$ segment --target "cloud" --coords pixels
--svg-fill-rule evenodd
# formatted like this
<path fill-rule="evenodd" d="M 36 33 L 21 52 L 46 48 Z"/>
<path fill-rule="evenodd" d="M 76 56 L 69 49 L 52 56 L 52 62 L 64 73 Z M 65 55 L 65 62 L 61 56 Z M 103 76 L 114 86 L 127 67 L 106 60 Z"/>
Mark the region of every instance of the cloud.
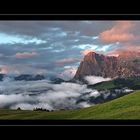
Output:
<path fill-rule="evenodd" d="M 0 53 L 0 57 L 4 57 L 4 54 Z"/>
<path fill-rule="evenodd" d="M 38 36 L 39 37 L 45 32 L 56 32 L 57 30 L 59 33 L 62 28 L 63 30 L 64 31 L 81 32 L 84 34 L 89 35 L 93 35 L 93 32 L 96 35 L 106 27 L 110 27 L 112 25 L 112 21 L 56 21 L 57 20 L 53 21 L 7 21 L 0 21 L 0 30 L 7 33 L 16 33 L 24 35 L 34 36 Z M 107 24 L 107 22 L 111 23 L 109 24 Z M 97 27 L 98 25 L 98 29 Z"/>
<path fill-rule="evenodd" d="M 38 38 L 37 37 L 33 37 L 25 35 L 22 35 L 18 34 L 20 35 L 15 34 L 11 34 L 3 33 L 0 32 L 0 44 L 18 44 L 16 43 L 27 44 L 33 43 L 36 44 L 41 44 L 46 43 L 46 41 Z"/>
<path fill-rule="evenodd" d="M 65 67 L 64 71 L 59 75 L 58 76 L 58 77 L 63 79 L 66 80 L 70 80 L 74 77 L 75 73 L 76 75 L 77 67 L 73 67 L 72 66 L 68 67 Z"/>
<path fill-rule="evenodd" d="M 15 57 L 20 59 L 29 58 L 35 57 L 39 55 L 38 53 L 34 52 L 25 52 L 21 53 L 19 52 L 15 54 Z"/>
<path fill-rule="evenodd" d="M 0 106 L 1 108 L 7 106 L 9 106 L 23 102 L 27 102 L 32 101 L 34 100 L 28 95 L 24 95 L 20 94 L 16 95 L 17 94 L 13 94 L 11 95 L 0 95 Z"/>
<path fill-rule="evenodd" d="M 119 21 L 115 23 L 117 24 L 112 27 L 112 28 L 101 33 L 100 36 L 101 41 L 105 42 L 106 43 L 122 42 L 130 41 L 135 39 L 134 35 L 131 33 L 130 34 L 130 30 L 134 27 L 134 24 L 132 22 L 128 21 Z"/>
<path fill-rule="evenodd" d="M 93 51 L 99 51 L 105 53 L 109 51 L 115 47 L 119 47 L 121 45 L 115 45 L 115 43 L 112 43 L 112 46 L 101 41 L 99 35 L 100 33 L 112 28 L 115 22 L 113 21 L 7 21 L 0 21 L 0 40 L 3 44 L 0 44 L 0 53 L 5 56 L 0 57 L 0 65 L 7 65 L 18 64 L 23 65 L 30 64 L 34 64 L 38 67 L 39 64 L 44 63 L 44 69 L 51 70 L 52 72 L 59 73 L 65 70 L 62 66 L 70 65 L 68 66 L 75 65 L 81 60 L 72 60 L 68 59 L 67 61 L 64 59 L 71 58 L 78 58 L 82 59 L 83 57 L 80 52 L 86 50 L 90 49 Z M 131 22 L 138 25 L 135 28 L 134 33 L 139 35 L 139 28 L 140 22 L 136 21 Z M 27 57 L 32 59 L 25 59 L 27 55 L 17 53 L 26 53 L 26 52 L 30 53 L 35 52 L 40 56 L 36 57 L 32 54 Z M 124 24 L 128 26 L 127 27 L 128 31 L 131 31 L 130 25 Z M 123 29 L 124 33 L 131 34 L 130 32 L 124 31 L 127 29 Z M 139 45 L 139 40 L 137 40 L 137 45 Z M 57 63 L 55 61 L 63 60 Z M 15 58 L 17 54 L 17 60 Z M 116 26 L 119 23 L 117 22 Z M 122 27 L 125 28 L 125 26 Z"/>
<path fill-rule="evenodd" d="M 87 55 L 89 52 L 93 52 L 102 53 L 107 52 L 107 50 L 109 50 L 113 45 L 114 44 L 112 44 L 107 45 L 99 46 L 98 48 L 94 49 L 86 49 L 80 52 L 82 55 L 83 56 Z M 116 45 L 114 45 L 114 46 L 115 46 Z"/>
<path fill-rule="evenodd" d="M 5 74 L 8 72 L 8 67 L 4 65 L 1 65 L 0 68 L 0 73 Z"/>
<path fill-rule="evenodd" d="M 98 48 L 98 45 L 92 44 L 80 44 L 78 45 L 74 45 L 73 48 L 88 49 L 94 49 Z"/>
<path fill-rule="evenodd" d="M 38 68 L 28 65 L 16 64 L 12 64 L 14 65 L 0 65 L 0 73 L 7 74 L 45 74 L 49 72 L 44 68 L 42 68 L 38 67 Z"/>
<path fill-rule="evenodd" d="M 119 96 L 124 93 L 129 93 L 133 91 L 131 90 L 117 90 L 113 92 L 107 91 L 100 91 L 100 92 L 96 90 L 87 88 L 87 85 L 83 85 L 76 83 L 64 82 L 60 84 L 53 84 L 49 81 L 45 80 L 35 81 L 15 81 L 7 78 L 2 82 L 0 82 L 0 108 L 5 108 L 16 109 L 19 107 L 24 110 L 32 110 L 36 108 L 41 108 L 50 110 L 71 109 L 76 109 L 81 108 L 88 107 L 95 104 L 101 103 L 109 99 Z"/>
<path fill-rule="evenodd" d="M 98 83 L 105 81 L 108 81 L 112 79 L 110 78 L 106 78 L 95 76 L 85 76 L 85 80 L 90 84 L 92 85 Z"/>
<path fill-rule="evenodd" d="M 7 80 L 3 82 L 0 82 L 0 89 L 1 93 L 0 98 L 0 108 L 7 108 L 16 109 L 19 107 L 26 110 L 32 110 L 37 107 L 39 108 L 43 108 L 51 110 L 68 109 L 69 109 L 81 108 L 86 107 L 91 105 L 88 103 L 77 103 L 77 99 L 78 101 L 84 93 L 89 92 L 94 92 L 94 90 L 88 89 L 86 85 L 82 85 L 74 83 L 70 83 L 52 84 L 47 81 L 48 80 L 34 81 L 9 81 Z M 85 96 L 86 97 L 83 96 L 83 98 L 89 98 Z M 91 95 L 94 96 L 94 94 Z"/>
<path fill-rule="evenodd" d="M 60 52 L 64 52 L 66 50 L 64 49 L 57 49 L 59 50 L 56 49 L 54 50 L 52 50 L 52 52 L 59 53 Z"/>
<path fill-rule="evenodd" d="M 66 58 L 56 61 L 56 64 L 61 65 L 69 64 L 79 62 L 81 60 L 77 58 Z"/>
<path fill-rule="evenodd" d="M 110 56 L 119 56 L 120 55 L 126 57 L 124 56 L 128 57 L 126 56 L 132 56 L 132 57 L 136 56 L 136 54 L 140 53 L 140 46 L 134 45 L 128 45 L 126 46 L 122 46 L 113 50 L 108 52 L 107 55 Z"/>
<path fill-rule="evenodd" d="M 116 53 L 110 53 L 112 54 L 107 54 L 107 56 L 114 57 L 112 56 L 117 57 L 120 55 L 118 53 L 114 54 Z"/>

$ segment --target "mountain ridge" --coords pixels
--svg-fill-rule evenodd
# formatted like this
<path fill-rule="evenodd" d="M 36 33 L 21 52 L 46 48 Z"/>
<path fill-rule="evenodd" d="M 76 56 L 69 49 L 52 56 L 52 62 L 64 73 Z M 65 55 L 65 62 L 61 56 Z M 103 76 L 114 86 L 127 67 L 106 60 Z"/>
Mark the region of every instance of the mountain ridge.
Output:
<path fill-rule="evenodd" d="M 134 55 L 130 56 L 129 57 L 128 53 L 123 55 L 122 54 L 117 56 L 109 56 L 101 54 L 100 54 L 93 52 L 89 52 L 88 54 L 84 56 L 84 58 L 81 62 L 75 75 L 73 79 L 75 80 L 79 80 L 84 79 L 85 76 L 93 75 L 96 76 L 100 76 L 105 78 L 109 77 L 110 78 L 122 77 L 122 78 L 134 76 L 140 76 L 140 55 L 139 51 L 138 53 L 129 52 L 129 53 Z"/>

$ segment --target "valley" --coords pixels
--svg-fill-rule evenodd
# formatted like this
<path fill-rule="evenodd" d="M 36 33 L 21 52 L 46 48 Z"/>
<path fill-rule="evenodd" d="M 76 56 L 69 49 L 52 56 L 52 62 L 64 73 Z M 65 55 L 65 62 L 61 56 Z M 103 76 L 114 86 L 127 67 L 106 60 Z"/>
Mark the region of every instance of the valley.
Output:
<path fill-rule="evenodd" d="M 140 90 L 139 90 L 130 94 L 111 101 L 106 103 L 101 104 L 94 106 L 82 109 L 73 110 L 61 111 L 48 112 L 44 111 L 30 111 L 16 110 L 12 110 L 0 109 L 0 120 L 66 120 L 64 119 L 71 120 L 80 120 L 78 119 L 85 120 L 108 120 L 108 119 L 115 120 L 121 119 L 122 120 L 132 120 L 136 119 L 139 120 L 140 118 L 140 101 L 139 103 L 140 97 Z"/>

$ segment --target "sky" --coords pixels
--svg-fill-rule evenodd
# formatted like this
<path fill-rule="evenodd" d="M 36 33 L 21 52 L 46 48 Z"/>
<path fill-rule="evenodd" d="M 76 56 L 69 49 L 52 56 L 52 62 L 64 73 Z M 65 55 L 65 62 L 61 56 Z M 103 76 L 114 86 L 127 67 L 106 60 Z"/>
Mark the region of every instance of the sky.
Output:
<path fill-rule="evenodd" d="M 84 56 L 90 51 L 94 51 L 105 54 L 114 55 L 118 54 L 121 51 L 129 50 L 140 51 L 140 21 L 97 21 L 93 20 L 85 21 L 59 21 L 54 20 L 50 21 L 0 21 L 0 73 L 11 74 L 44 74 L 48 76 L 56 76 L 67 80 L 71 79 L 74 75 L 80 63 Z"/>

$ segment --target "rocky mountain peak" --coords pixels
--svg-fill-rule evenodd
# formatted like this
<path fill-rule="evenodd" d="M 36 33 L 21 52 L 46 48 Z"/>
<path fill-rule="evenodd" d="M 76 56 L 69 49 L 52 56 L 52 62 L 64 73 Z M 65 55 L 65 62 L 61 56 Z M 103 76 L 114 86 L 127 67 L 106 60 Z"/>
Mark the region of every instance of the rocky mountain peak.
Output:
<path fill-rule="evenodd" d="M 74 79 L 78 80 L 82 79 L 86 76 L 92 75 L 96 76 L 100 76 L 105 78 L 107 77 L 111 78 L 118 77 L 127 77 L 140 75 L 140 58 L 138 53 L 129 51 L 131 52 L 121 53 L 118 57 L 114 56 L 106 56 L 102 54 L 99 54 L 95 52 L 90 52 L 84 57 L 83 61 L 81 61 L 80 65 L 77 71 L 75 77 L 74 75 Z"/>

